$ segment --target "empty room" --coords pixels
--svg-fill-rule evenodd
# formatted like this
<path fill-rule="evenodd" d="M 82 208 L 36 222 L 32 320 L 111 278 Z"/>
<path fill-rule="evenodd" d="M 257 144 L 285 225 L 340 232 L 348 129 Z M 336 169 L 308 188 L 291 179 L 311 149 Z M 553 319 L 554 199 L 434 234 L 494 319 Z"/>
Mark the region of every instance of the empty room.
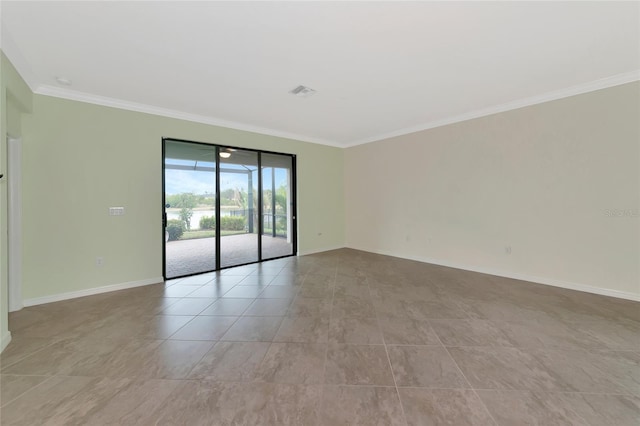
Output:
<path fill-rule="evenodd" d="M 125 2 L 1 1 L 0 19 L 0 425 L 552 425 L 633 426 L 640 424 L 640 2 L 164 1 Z"/>

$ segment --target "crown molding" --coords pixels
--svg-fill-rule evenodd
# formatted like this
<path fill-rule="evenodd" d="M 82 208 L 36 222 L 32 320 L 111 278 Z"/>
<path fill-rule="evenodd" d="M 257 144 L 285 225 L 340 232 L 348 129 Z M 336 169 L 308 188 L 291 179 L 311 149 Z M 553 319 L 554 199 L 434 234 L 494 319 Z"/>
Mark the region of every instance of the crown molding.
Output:
<path fill-rule="evenodd" d="M 550 92 L 490 107 L 472 111 L 462 114 L 437 120 L 366 138 L 342 144 L 334 141 L 281 131 L 274 129 L 194 114 L 138 103 L 81 92 L 49 85 L 41 85 L 33 92 L 38 94 L 115 108 L 222 127 L 289 139 L 341 148 L 347 148 L 392 138 L 469 120 L 573 96 L 632 82 L 640 80 L 640 69 Z"/>
<path fill-rule="evenodd" d="M 633 71 L 612 76 L 558 90 L 490 107 L 472 111 L 462 114 L 418 125 L 405 128 L 396 131 L 361 139 L 341 146 L 346 148 L 374 142 L 443 126 L 469 120 L 534 105 L 590 92 L 636 81 L 640 80 L 640 70 Z"/>
<path fill-rule="evenodd" d="M 143 113 L 210 125 L 261 134 L 317 144 L 343 148 L 344 145 L 328 140 L 248 124 L 195 114 L 139 103 L 91 94 L 50 85 L 41 85 L 33 92 L 37 94 L 98 105 Z"/>

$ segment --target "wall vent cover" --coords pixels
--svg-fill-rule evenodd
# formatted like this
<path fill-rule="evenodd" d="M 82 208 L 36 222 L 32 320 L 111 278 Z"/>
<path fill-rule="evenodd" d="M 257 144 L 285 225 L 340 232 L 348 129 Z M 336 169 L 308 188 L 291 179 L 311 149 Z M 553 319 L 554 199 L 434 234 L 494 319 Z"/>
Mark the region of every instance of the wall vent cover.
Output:
<path fill-rule="evenodd" d="M 316 91 L 308 87 L 301 85 L 299 85 L 290 91 L 289 93 L 299 97 L 309 97 L 316 93 Z"/>

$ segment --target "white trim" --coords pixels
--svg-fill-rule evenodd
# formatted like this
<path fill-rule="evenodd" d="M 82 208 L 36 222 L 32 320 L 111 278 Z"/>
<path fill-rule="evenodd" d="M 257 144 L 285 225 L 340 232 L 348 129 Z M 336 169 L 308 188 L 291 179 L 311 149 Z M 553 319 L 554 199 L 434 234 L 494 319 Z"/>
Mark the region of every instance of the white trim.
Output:
<path fill-rule="evenodd" d="M 25 307 L 49 303 L 82 297 L 105 293 L 120 290 L 133 288 L 152 284 L 163 283 L 164 279 L 160 277 L 141 280 L 109 285 L 87 289 L 64 293 L 57 294 L 36 298 L 23 300 L 23 303 Z"/>
<path fill-rule="evenodd" d="M 134 102 L 96 95 L 48 85 L 40 85 L 34 92 L 35 94 L 65 99 L 109 107 L 138 112 L 193 122 L 250 132 L 284 138 L 311 143 L 343 148 L 343 144 L 319 138 L 292 133 L 218 118 L 188 113 L 170 109 Z"/>
<path fill-rule="evenodd" d="M 446 118 L 401 129 L 391 132 L 365 138 L 341 145 L 346 148 L 391 138 L 460 122 L 517 109 L 560 99 L 628 83 L 640 80 L 640 69 L 629 72 L 612 76 L 554 91 L 514 101 L 477 110 Z"/>
<path fill-rule="evenodd" d="M 517 273 L 490 268 L 475 266 L 464 265 L 453 262 L 445 261 L 438 259 L 415 256 L 400 256 L 384 250 L 372 250 L 359 248 L 351 246 L 346 246 L 349 248 L 387 256 L 410 260 L 458 269 L 525 281 L 545 285 L 606 296 L 635 301 L 640 301 L 640 293 L 635 293 L 627 292 L 611 289 L 596 287 L 584 284 L 525 274 Z"/>
<path fill-rule="evenodd" d="M 337 246 L 332 246 L 323 248 L 308 250 L 301 251 L 299 250 L 297 254 L 298 256 L 302 256 L 320 253 L 328 251 L 336 250 L 341 249 L 347 247 L 344 245 L 335 245 Z"/>
<path fill-rule="evenodd" d="M 8 308 L 9 312 L 17 311 L 22 309 L 22 215 L 22 171 L 21 167 L 22 159 L 22 142 L 20 138 L 7 137 L 7 153 L 8 165 L 7 169 L 8 209 Z"/>
<path fill-rule="evenodd" d="M 7 332 L 0 340 L 0 353 L 8 346 L 12 339 L 12 337 L 11 332 Z"/>

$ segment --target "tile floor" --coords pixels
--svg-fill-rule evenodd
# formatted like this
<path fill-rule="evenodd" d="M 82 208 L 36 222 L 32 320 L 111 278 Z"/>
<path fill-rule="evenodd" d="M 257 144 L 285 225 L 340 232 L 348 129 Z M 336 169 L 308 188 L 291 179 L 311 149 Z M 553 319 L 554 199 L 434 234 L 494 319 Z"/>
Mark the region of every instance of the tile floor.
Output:
<path fill-rule="evenodd" d="M 1 424 L 6 425 L 103 425 L 107 424 L 254 425 L 617 425 L 640 425 L 640 307 L 637 303 L 344 249 L 310 256 L 284 259 L 133 289 L 28 308 L 9 315 L 13 341 L 1 356 Z"/>

